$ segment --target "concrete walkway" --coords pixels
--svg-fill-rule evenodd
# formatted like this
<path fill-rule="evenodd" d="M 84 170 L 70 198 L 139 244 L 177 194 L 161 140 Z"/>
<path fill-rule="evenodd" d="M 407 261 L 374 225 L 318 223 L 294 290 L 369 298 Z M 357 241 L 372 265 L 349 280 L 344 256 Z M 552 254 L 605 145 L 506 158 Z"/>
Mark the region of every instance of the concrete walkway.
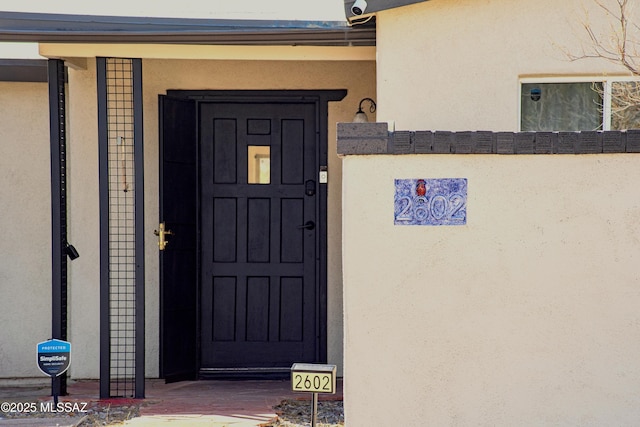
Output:
<path fill-rule="evenodd" d="M 265 424 L 276 417 L 273 407 L 286 399 L 295 399 L 310 400 L 310 394 L 292 393 L 290 381 L 189 381 L 167 384 L 162 380 L 146 380 L 146 398 L 142 400 L 126 399 L 122 398 L 99 400 L 99 381 L 70 381 L 68 387 L 69 396 L 60 397 L 60 402 L 65 402 L 110 405 L 114 408 L 140 403 L 140 416 L 124 422 L 124 426 L 166 426 L 256 427 Z M 49 387 L 0 387 L 0 401 L 45 402 L 51 400 Z M 56 426 L 60 427 L 77 425 L 83 417 L 66 415 L 67 417 L 14 419 L 0 420 L 0 426 L 26 426 L 35 427 Z M 320 396 L 320 399 L 342 399 L 342 382 L 339 380 L 337 395 Z"/>

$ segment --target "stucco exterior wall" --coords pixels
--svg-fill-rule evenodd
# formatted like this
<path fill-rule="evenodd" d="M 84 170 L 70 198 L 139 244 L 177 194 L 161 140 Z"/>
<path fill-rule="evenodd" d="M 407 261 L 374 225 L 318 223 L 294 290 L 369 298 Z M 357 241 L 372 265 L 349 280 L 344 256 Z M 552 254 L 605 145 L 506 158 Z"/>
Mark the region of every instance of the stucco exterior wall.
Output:
<path fill-rule="evenodd" d="M 638 275 L 640 231 L 640 194 L 636 184 L 640 177 L 637 154 L 601 154 L 595 155 L 392 155 L 346 156 L 343 161 L 343 203 L 345 338 L 345 394 L 346 424 L 352 427 L 378 425 L 634 425 L 640 417 L 640 310 L 640 280 Z M 463 226 L 394 226 L 394 178 L 468 178 L 467 224 Z"/>
<path fill-rule="evenodd" d="M 371 61 L 346 62 L 330 61 L 217 61 L 144 59 L 143 64 L 143 78 L 145 151 L 146 295 L 146 372 L 149 377 L 158 376 L 159 328 L 159 274 L 157 240 L 153 233 L 158 221 L 158 95 L 172 89 L 347 89 L 349 94 L 343 101 L 329 105 L 328 271 L 328 360 L 342 368 L 343 353 L 341 223 L 341 163 L 336 154 L 335 122 L 352 120 L 360 99 L 367 96 L 375 96 L 375 63 Z M 74 359 L 71 375 L 77 378 L 97 378 L 99 374 L 99 251 L 98 161 L 95 59 L 89 59 L 87 70 L 70 70 L 69 80 L 70 138 L 69 150 L 71 175 L 69 184 L 72 198 L 70 209 L 70 239 L 82 255 L 74 261 L 71 273 L 73 282 L 71 339 L 75 351 L 83 355 L 82 360 Z"/>
<path fill-rule="evenodd" d="M 590 46 L 583 24 L 588 23 L 594 28 L 595 34 L 607 43 L 611 39 L 612 31 L 608 25 L 613 21 L 591 0 L 432 0 L 382 12 L 377 14 L 378 120 L 386 122 L 394 122 L 397 130 L 427 129 L 456 131 L 470 130 L 519 131 L 520 77 L 583 76 L 590 75 L 598 77 L 630 74 L 619 66 L 604 60 L 569 61 L 567 53 L 577 55 Z M 617 5 L 616 1 L 604 1 L 615 10 Z"/>
<path fill-rule="evenodd" d="M 637 188 L 638 156 L 633 154 L 561 155 L 347 155 L 343 160 L 343 245 L 345 333 L 345 423 L 351 427 L 378 425 L 424 426 L 429 425 L 635 425 L 640 417 L 640 366 L 637 355 L 640 350 L 640 282 L 637 265 L 640 260 L 640 194 Z M 611 19 L 591 0 L 432 0 L 377 13 L 377 72 L 378 120 L 398 130 L 491 131 L 519 131 L 520 118 L 520 83 L 522 78 L 629 76 L 621 67 L 600 59 L 569 61 L 567 53 L 579 54 L 589 43 L 581 24 L 591 23 L 597 36 L 609 41 Z M 468 178 L 467 224 L 463 226 L 394 226 L 394 182 L 396 178 Z"/>
<path fill-rule="evenodd" d="M 69 174 L 68 181 L 68 225 L 69 239 L 80 253 L 80 257 L 70 264 L 69 273 L 70 290 L 69 295 L 69 325 L 68 338 L 72 345 L 73 362 L 69 369 L 70 378 L 99 378 L 100 308 L 100 278 L 99 269 L 100 261 L 98 157 L 97 96 L 95 61 L 88 61 L 88 69 L 84 71 L 68 70 L 69 76 L 67 105 L 68 125 L 67 161 Z"/>
<path fill-rule="evenodd" d="M 47 381 L 37 368 L 35 355 L 36 344 L 51 338 L 51 240 L 50 161 L 48 111 L 48 91 L 46 83 L 18 83 L 0 82 L 0 171 L 0 218 L 3 224 L 0 242 L 0 287 L 2 294 L 0 301 L 0 323 L 3 327 L 0 336 L 0 379 L 33 377 Z"/>

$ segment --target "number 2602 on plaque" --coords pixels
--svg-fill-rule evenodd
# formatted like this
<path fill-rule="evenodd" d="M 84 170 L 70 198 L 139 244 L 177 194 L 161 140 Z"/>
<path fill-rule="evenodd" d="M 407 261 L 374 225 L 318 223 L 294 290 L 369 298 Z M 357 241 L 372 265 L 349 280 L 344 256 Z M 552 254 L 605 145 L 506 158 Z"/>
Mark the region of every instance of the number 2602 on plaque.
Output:
<path fill-rule="evenodd" d="M 336 365 L 307 364 L 303 363 L 295 363 L 291 368 L 291 372 L 292 390 L 298 392 L 327 393 L 334 394 L 336 389 Z"/>

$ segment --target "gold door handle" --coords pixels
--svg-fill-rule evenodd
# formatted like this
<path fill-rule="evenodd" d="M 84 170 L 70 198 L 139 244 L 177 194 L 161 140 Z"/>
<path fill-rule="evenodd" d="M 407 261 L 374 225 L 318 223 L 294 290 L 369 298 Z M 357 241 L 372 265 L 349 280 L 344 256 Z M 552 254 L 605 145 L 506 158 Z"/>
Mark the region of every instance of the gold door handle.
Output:
<path fill-rule="evenodd" d="M 154 230 L 154 235 L 158 236 L 158 246 L 160 251 L 165 250 L 166 247 L 169 242 L 166 240 L 166 236 L 169 235 L 173 235 L 173 232 L 165 229 L 165 223 L 163 222 L 159 224 L 159 228 L 158 230 Z"/>

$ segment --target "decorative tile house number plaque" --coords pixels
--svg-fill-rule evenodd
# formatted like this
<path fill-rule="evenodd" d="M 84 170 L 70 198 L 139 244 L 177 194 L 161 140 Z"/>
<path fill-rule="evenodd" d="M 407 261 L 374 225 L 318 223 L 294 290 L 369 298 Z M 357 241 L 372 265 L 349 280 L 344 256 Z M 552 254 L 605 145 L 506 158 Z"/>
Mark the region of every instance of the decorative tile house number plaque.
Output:
<path fill-rule="evenodd" d="M 467 178 L 444 178 L 442 179 L 395 179 L 394 214 L 394 225 L 466 225 L 467 187 Z"/>

